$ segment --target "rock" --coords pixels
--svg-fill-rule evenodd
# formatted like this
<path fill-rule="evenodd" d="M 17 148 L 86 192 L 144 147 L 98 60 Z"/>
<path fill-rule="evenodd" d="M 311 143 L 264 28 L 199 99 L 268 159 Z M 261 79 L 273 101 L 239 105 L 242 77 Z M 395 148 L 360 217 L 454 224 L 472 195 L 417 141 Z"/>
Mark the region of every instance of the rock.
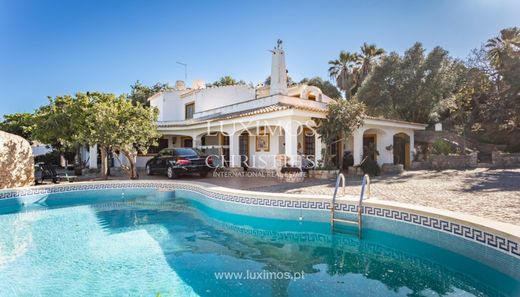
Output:
<path fill-rule="evenodd" d="M 34 159 L 33 159 L 31 146 L 28 141 L 21 137 L 16 135 L 0 131 L 0 188 L 8 188 L 29 186 L 34 184 Z"/>

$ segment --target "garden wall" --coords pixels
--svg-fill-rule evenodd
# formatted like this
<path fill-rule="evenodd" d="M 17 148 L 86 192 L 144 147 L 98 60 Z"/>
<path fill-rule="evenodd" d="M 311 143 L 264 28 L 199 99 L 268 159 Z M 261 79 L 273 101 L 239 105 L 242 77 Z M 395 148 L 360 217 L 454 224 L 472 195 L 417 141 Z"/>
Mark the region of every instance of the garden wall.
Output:
<path fill-rule="evenodd" d="M 429 155 L 427 160 L 420 162 L 412 162 L 412 169 L 423 170 L 431 170 L 454 169 L 458 169 L 473 168 L 477 167 L 478 162 L 476 152 L 468 155 Z"/>
<path fill-rule="evenodd" d="M 34 184 L 34 164 L 31 147 L 28 141 L 21 137 L 1 131 L 0 132 L 0 189 L 5 188 L 28 186 Z"/>
<path fill-rule="evenodd" d="M 496 151 L 492 151 L 492 162 L 494 167 L 520 167 L 520 153 L 504 153 Z"/>

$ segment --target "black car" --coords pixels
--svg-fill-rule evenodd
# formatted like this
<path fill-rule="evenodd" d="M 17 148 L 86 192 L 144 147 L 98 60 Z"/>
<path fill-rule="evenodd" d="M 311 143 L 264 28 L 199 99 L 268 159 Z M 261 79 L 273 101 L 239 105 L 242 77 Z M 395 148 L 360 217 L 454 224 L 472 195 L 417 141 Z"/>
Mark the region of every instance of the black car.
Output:
<path fill-rule="evenodd" d="M 211 170 L 212 161 L 211 158 L 204 155 L 200 150 L 192 148 L 166 148 L 168 149 L 163 149 L 154 157 L 146 163 L 146 172 L 148 175 L 159 174 L 165 174 L 171 179 L 180 177 L 182 174 L 197 173 L 202 177 L 206 177 Z"/>

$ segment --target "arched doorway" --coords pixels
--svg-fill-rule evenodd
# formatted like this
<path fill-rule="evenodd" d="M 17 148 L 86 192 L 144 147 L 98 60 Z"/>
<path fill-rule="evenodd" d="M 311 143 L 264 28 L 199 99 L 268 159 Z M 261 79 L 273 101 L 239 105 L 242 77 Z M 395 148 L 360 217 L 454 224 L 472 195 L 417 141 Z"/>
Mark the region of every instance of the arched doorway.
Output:
<path fill-rule="evenodd" d="M 393 136 L 393 161 L 395 165 L 402 164 L 404 167 L 406 169 L 410 168 L 410 136 L 404 133 L 398 133 Z"/>
<path fill-rule="evenodd" d="M 383 133 L 380 129 L 371 128 L 364 131 L 363 136 L 363 156 L 362 160 L 363 160 L 368 157 L 376 161 L 378 161 L 378 157 L 380 153 L 381 153 L 379 148 L 380 144 L 380 139 L 379 139 Z"/>

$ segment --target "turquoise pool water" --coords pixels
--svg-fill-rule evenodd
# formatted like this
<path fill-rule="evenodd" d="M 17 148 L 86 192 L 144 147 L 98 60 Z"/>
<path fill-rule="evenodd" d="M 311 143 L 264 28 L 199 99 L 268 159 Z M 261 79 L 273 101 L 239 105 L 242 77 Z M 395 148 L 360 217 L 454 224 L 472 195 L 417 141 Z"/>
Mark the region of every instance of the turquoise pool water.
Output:
<path fill-rule="evenodd" d="M 156 196 L 153 190 L 131 190 L 122 195 L 120 191 L 97 191 L 54 194 L 25 205 L 16 202 L 0 204 L 0 296 L 179 296 L 520 296 L 520 276 L 506 274 L 483 264 L 476 260 L 424 242 L 373 229 L 364 229 L 364 240 L 341 234 L 331 235 L 329 224 L 303 221 L 294 221 L 253 218 L 214 210 L 191 198 L 189 193 Z M 497 260 L 509 265 L 518 259 L 504 257 Z M 471 244 L 467 246 L 474 251 L 480 246 Z M 481 253 L 493 253 L 484 248 Z"/>

